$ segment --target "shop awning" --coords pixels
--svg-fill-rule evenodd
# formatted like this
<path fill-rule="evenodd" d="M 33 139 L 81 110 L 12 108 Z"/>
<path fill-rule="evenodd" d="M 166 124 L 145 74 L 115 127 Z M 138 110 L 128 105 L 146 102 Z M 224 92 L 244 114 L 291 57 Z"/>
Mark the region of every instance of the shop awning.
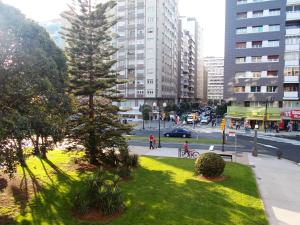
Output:
<path fill-rule="evenodd" d="M 265 115 L 266 116 L 268 121 L 279 121 L 281 117 L 281 112 L 279 108 L 268 108 L 267 111 L 267 115 L 266 112 L 266 108 L 264 107 L 243 107 L 233 106 L 229 106 L 227 109 L 227 114 L 228 118 L 236 118 L 234 117 L 241 118 L 246 118 L 250 120 L 264 120 Z"/>

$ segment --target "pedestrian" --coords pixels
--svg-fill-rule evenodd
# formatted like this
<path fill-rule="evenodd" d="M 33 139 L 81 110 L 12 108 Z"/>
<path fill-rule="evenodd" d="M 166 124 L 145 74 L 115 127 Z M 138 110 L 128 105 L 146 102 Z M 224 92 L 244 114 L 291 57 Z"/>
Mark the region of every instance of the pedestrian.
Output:
<path fill-rule="evenodd" d="M 288 132 L 292 132 L 292 123 L 290 121 L 288 124 Z"/>
<path fill-rule="evenodd" d="M 186 141 L 183 146 L 184 152 L 185 154 L 186 152 L 189 156 L 189 148 L 188 141 Z"/>
<path fill-rule="evenodd" d="M 154 149 L 154 142 L 155 138 L 153 134 L 152 133 L 149 137 L 149 149 L 151 149 L 149 150 Z"/>
<path fill-rule="evenodd" d="M 154 135 L 153 137 L 153 146 L 156 150 L 157 148 L 156 139 Z"/>

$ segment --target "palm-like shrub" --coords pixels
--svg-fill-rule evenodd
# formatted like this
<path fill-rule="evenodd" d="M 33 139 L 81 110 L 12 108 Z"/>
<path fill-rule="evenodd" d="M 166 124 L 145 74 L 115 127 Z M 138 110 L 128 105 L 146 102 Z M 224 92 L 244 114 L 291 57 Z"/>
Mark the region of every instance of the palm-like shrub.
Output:
<path fill-rule="evenodd" d="M 225 167 L 225 162 L 221 156 L 215 153 L 204 153 L 198 157 L 195 163 L 195 169 L 196 175 L 201 175 L 205 177 L 210 177 L 212 178 L 220 176 L 223 172 Z"/>
<path fill-rule="evenodd" d="M 118 186 L 119 178 L 118 176 L 110 175 L 107 174 L 101 170 L 98 171 L 91 175 L 85 179 L 82 187 L 75 196 L 75 201 L 74 206 L 78 212 L 82 214 L 86 214 L 90 209 L 98 209 L 102 213 L 106 215 L 111 215 L 120 211 L 124 206 L 124 205 L 120 190 Z"/>

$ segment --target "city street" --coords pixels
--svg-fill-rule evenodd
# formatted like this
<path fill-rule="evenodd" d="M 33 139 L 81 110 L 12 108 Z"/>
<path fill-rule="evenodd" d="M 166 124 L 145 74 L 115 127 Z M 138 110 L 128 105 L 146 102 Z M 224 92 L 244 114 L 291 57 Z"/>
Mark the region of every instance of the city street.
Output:
<path fill-rule="evenodd" d="M 271 134 L 267 134 L 259 133 L 258 138 L 257 144 L 258 154 L 263 154 L 267 155 L 276 156 L 277 150 L 281 150 L 283 154 L 283 158 L 299 163 L 300 161 L 300 140 L 299 136 L 289 136 L 284 132 L 277 137 Z M 192 138 L 218 139 L 220 140 L 222 139 L 222 135 L 218 126 L 214 128 L 208 125 L 204 125 L 198 126 L 193 130 L 192 125 L 185 125 L 184 128 L 192 131 Z M 253 148 L 254 138 L 254 132 L 247 134 L 240 130 L 237 136 L 237 152 L 251 152 Z M 139 125 L 137 130 L 135 130 L 131 133 L 136 136 L 148 136 L 151 134 L 155 135 L 158 140 L 158 127 L 157 123 L 152 122 L 152 128 L 146 127 L 143 131 Z M 227 137 L 227 141 L 225 147 L 225 151 L 235 151 L 234 141 L 234 137 Z M 161 143 L 162 147 L 173 148 L 180 148 L 186 139 L 182 139 L 182 144 L 178 143 L 172 143 L 172 138 L 170 138 L 170 142 L 166 143 Z M 197 149 L 202 150 L 209 149 L 212 145 L 204 144 L 190 144 L 190 149 Z M 167 128 L 163 128 L 163 123 L 161 123 L 161 137 L 164 133 L 173 129 L 172 123 L 166 123 L 165 126 Z M 148 146 L 148 143 L 145 141 L 133 141 L 129 141 L 129 145 L 140 146 Z M 223 146 L 219 145 L 213 145 L 213 149 L 216 150 L 221 150 Z"/>

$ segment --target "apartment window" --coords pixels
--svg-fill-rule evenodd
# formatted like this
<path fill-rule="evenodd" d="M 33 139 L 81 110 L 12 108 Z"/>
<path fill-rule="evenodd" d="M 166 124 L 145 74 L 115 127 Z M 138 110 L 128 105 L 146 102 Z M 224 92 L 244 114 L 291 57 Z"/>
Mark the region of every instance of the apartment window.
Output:
<path fill-rule="evenodd" d="M 284 75 L 287 76 L 299 76 L 300 72 L 299 71 L 299 67 L 286 67 L 284 71 Z"/>
<path fill-rule="evenodd" d="M 237 93 L 245 93 L 245 86 L 238 86 L 234 87 L 234 92 Z"/>
<path fill-rule="evenodd" d="M 276 25 L 278 24 L 274 25 L 269 25 L 269 31 L 272 32 L 276 31 L 280 31 L 280 25 Z"/>
<path fill-rule="evenodd" d="M 276 93 L 277 91 L 277 86 L 267 86 L 267 92 L 270 93 Z"/>
<path fill-rule="evenodd" d="M 246 72 L 236 72 L 235 74 L 235 78 L 246 78 Z"/>
<path fill-rule="evenodd" d="M 262 73 L 261 71 L 253 71 L 252 73 L 252 77 L 255 78 L 260 78 Z"/>
<path fill-rule="evenodd" d="M 279 62 L 279 56 L 277 55 L 272 55 L 268 56 L 268 62 Z"/>
<path fill-rule="evenodd" d="M 298 36 L 289 36 L 285 38 L 285 41 L 286 45 L 296 45 L 300 44 L 300 37 Z"/>
<path fill-rule="evenodd" d="M 259 10 L 257 11 L 253 11 L 253 16 L 254 18 L 258 17 L 262 17 L 263 15 L 263 10 Z"/>
<path fill-rule="evenodd" d="M 285 53 L 285 60 L 299 60 L 300 58 L 299 52 L 289 52 Z"/>
<path fill-rule="evenodd" d="M 252 48 L 261 48 L 262 46 L 262 41 L 253 41 L 252 44 Z"/>
<path fill-rule="evenodd" d="M 246 19 L 247 17 L 247 12 L 241 12 L 237 13 L 237 19 Z"/>
<path fill-rule="evenodd" d="M 153 84 L 153 79 L 147 79 L 147 84 Z"/>
<path fill-rule="evenodd" d="M 246 57 L 236 57 L 236 64 L 245 63 L 246 61 Z"/>
<path fill-rule="evenodd" d="M 236 30 L 236 34 L 246 34 L 247 32 L 247 28 L 245 27 L 241 27 L 243 28 L 237 28 Z"/>
<path fill-rule="evenodd" d="M 280 15 L 280 9 L 270 9 L 269 12 L 269 16 L 276 16 Z"/>
<path fill-rule="evenodd" d="M 284 92 L 295 92 L 299 91 L 299 84 L 284 84 Z"/>
<path fill-rule="evenodd" d="M 251 62 L 254 63 L 258 63 L 262 62 L 262 57 L 260 56 L 252 56 L 251 58 Z"/>
<path fill-rule="evenodd" d="M 261 87 L 259 86 L 251 86 L 251 93 L 257 93 L 261 92 Z"/>
<path fill-rule="evenodd" d="M 247 0 L 237 0 L 237 4 L 239 5 L 240 4 L 246 4 L 247 2 Z"/>
<path fill-rule="evenodd" d="M 252 29 L 253 34 L 254 33 L 258 33 L 263 32 L 263 26 L 253 26 Z"/>
<path fill-rule="evenodd" d="M 237 50 L 238 49 L 242 49 L 246 48 L 246 42 L 237 42 L 236 45 Z"/>
<path fill-rule="evenodd" d="M 268 47 L 279 47 L 280 43 L 279 40 L 269 40 L 268 43 Z"/>
<path fill-rule="evenodd" d="M 135 69 L 128 69 L 128 75 L 135 75 Z"/>
<path fill-rule="evenodd" d="M 267 77 L 273 78 L 271 77 L 277 77 L 278 75 L 278 71 L 273 70 L 271 71 L 267 71 Z"/>

